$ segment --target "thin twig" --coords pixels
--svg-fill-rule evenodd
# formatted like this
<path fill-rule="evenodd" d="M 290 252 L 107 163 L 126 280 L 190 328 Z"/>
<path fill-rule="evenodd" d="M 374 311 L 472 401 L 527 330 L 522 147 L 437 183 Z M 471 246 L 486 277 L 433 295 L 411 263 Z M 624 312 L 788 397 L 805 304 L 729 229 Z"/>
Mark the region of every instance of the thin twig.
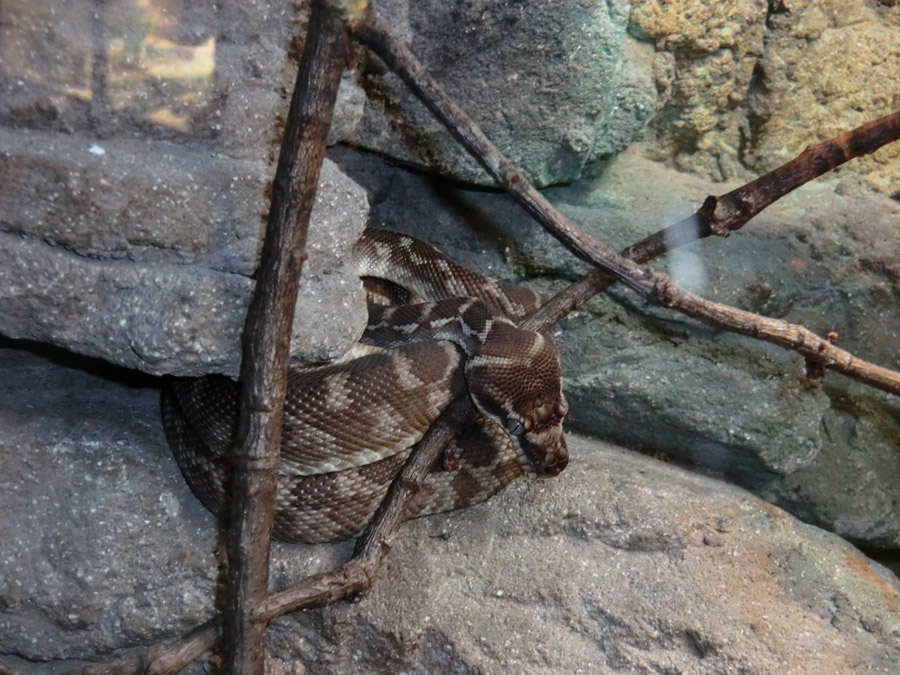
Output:
<path fill-rule="evenodd" d="M 263 672 L 265 661 L 264 641 L 266 622 L 260 611 L 268 596 L 269 547 L 272 528 L 291 332 L 300 275 L 306 252 L 308 222 L 313 207 L 331 119 L 350 39 L 340 14 L 326 9 L 324 2 L 317 0 L 312 4 L 309 28 L 298 72 L 273 185 L 272 202 L 256 282 L 243 333 L 240 415 L 232 458 L 233 477 L 227 543 L 228 564 L 227 577 L 228 597 L 223 628 L 224 672 L 245 675 Z"/>
<path fill-rule="evenodd" d="M 495 180 L 538 222 L 578 257 L 602 269 L 636 292 L 647 302 L 671 308 L 717 327 L 774 343 L 799 352 L 808 360 L 894 394 L 900 395 L 900 374 L 857 358 L 804 328 L 708 301 L 683 289 L 668 277 L 618 254 L 599 243 L 552 206 L 520 173 L 485 136 L 467 114 L 452 101 L 405 45 L 394 37 L 384 22 L 371 12 L 355 33 L 356 37 L 382 59 L 407 85 Z M 721 217 L 722 221 L 739 220 L 744 214 L 758 212 L 757 207 L 751 203 L 740 209 L 740 217 L 724 212 Z M 742 202 L 732 199 L 725 202 L 730 205 Z M 833 167 L 838 161 L 822 164 Z M 786 186 L 794 182 L 785 177 Z"/>
<path fill-rule="evenodd" d="M 900 139 L 900 111 L 869 122 L 836 137 L 808 147 L 797 157 L 757 179 L 723 195 L 707 197 L 700 209 L 689 217 L 633 245 L 625 256 L 637 261 L 645 261 L 665 251 L 711 234 L 723 237 L 741 228 L 751 219 L 770 205 L 793 190 L 854 158 L 869 154 L 890 143 Z"/>

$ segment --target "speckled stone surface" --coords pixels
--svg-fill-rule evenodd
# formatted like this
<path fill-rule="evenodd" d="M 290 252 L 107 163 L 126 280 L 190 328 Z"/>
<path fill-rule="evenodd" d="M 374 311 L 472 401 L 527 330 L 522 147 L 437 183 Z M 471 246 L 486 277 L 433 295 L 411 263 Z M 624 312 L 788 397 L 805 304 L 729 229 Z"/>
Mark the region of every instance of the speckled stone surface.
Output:
<path fill-rule="evenodd" d="M 240 339 L 271 197 L 271 186 L 308 20 L 309 5 L 254 0 L 248 3 L 166 5 L 114 3 L 100 12 L 79 3 L 61 11 L 51 3 L 21 3 L 3 8 L 0 35 L 5 47 L 0 106 L 0 335 L 44 342 L 145 372 L 187 375 L 215 372 L 238 374 Z M 296 359 L 317 361 L 339 356 L 356 341 L 365 321 L 364 298 L 344 260 L 367 218 L 366 194 L 326 161 L 312 222 L 292 347 Z M 362 117 L 364 95 L 349 72 L 341 82 L 328 141 L 333 144 L 352 134 Z"/>
<path fill-rule="evenodd" d="M 0 131 L 6 150 L 0 169 L 6 188 L 4 227 L 0 229 L 0 334 L 15 338 L 42 341 L 121 365 L 156 374 L 192 375 L 215 372 L 237 375 L 240 359 L 240 341 L 264 227 L 265 193 L 272 169 L 264 163 L 212 160 L 197 151 L 156 142 L 108 141 L 102 157 L 89 154 L 86 140 L 29 132 Z M 349 250 L 365 226 L 368 210 L 366 193 L 329 161 L 324 163 L 309 232 L 308 251 L 296 307 L 292 354 L 298 359 L 315 361 L 338 357 L 355 342 L 365 323 L 364 295 L 354 272 L 348 266 Z"/>
<path fill-rule="evenodd" d="M 500 3 L 490 0 L 469 0 L 463 3 L 448 3 L 441 0 L 385 0 L 376 9 L 440 85 L 484 131 L 494 144 L 539 187 L 578 179 L 585 165 L 619 151 L 635 139 L 657 108 L 657 91 L 646 60 L 625 47 L 630 3 L 620 0 L 599 3 L 587 0 L 548 3 L 541 0 Z M 375 57 L 360 62 L 360 81 L 368 97 L 362 119 L 351 139 L 356 144 L 461 180 L 493 185 L 492 180 L 480 166 Z"/>

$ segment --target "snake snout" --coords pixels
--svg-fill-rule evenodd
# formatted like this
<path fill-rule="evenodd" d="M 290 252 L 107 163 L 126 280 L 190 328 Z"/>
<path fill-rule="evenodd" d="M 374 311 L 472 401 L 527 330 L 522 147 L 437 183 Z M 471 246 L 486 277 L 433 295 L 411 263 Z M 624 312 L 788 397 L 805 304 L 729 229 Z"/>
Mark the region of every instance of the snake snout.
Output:
<path fill-rule="evenodd" d="M 565 469 L 568 463 L 569 456 L 562 430 L 561 425 L 557 424 L 539 430 L 526 433 L 518 439 L 521 444 L 522 454 L 527 457 L 534 473 L 541 477 L 552 477 L 557 475 Z"/>

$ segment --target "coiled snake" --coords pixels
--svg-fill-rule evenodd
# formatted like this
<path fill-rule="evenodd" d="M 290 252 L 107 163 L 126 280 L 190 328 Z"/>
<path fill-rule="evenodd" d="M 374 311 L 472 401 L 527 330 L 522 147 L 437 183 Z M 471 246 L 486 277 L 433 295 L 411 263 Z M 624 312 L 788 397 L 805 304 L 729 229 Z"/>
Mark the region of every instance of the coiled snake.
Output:
<path fill-rule="evenodd" d="M 386 230 L 369 229 L 354 247 L 354 265 L 370 291 L 369 324 L 360 342 L 377 348 L 350 360 L 322 366 L 291 366 L 288 378 L 273 536 L 288 541 L 314 542 L 340 540 L 357 534 L 366 525 L 411 451 L 430 426 L 457 397 L 468 396 L 474 411 L 443 455 L 453 461 L 438 461 L 407 508 L 407 518 L 465 507 L 487 499 L 513 479 L 524 474 L 554 476 L 564 468 L 569 460 L 561 426 L 567 407 L 561 392 L 561 368 L 557 350 L 546 336 L 517 328 L 515 323 L 541 304 L 539 294 L 485 277 L 455 263 L 422 241 Z M 223 376 L 175 379 L 162 395 L 162 416 L 170 447 L 189 485 L 207 509 L 217 513 L 224 501 L 228 474 L 227 453 L 236 430 L 239 384 Z"/>

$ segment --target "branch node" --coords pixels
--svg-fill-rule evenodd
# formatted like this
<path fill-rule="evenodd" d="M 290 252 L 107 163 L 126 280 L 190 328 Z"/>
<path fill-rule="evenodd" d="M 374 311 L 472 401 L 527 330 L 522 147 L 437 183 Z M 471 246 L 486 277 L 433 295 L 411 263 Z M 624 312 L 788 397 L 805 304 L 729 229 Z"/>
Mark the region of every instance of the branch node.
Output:
<path fill-rule="evenodd" d="M 665 307 L 670 307 L 672 303 L 672 284 L 671 280 L 668 276 L 661 274 L 656 274 L 652 288 L 647 297 L 646 304 L 653 304 Z"/>
<path fill-rule="evenodd" d="M 731 232 L 726 222 L 717 216 L 716 212 L 720 202 L 718 197 L 714 195 L 710 195 L 705 198 L 703 203 L 696 213 L 701 227 L 701 232 L 704 229 L 710 233 L 724 238 L 729 236 Z"/>

